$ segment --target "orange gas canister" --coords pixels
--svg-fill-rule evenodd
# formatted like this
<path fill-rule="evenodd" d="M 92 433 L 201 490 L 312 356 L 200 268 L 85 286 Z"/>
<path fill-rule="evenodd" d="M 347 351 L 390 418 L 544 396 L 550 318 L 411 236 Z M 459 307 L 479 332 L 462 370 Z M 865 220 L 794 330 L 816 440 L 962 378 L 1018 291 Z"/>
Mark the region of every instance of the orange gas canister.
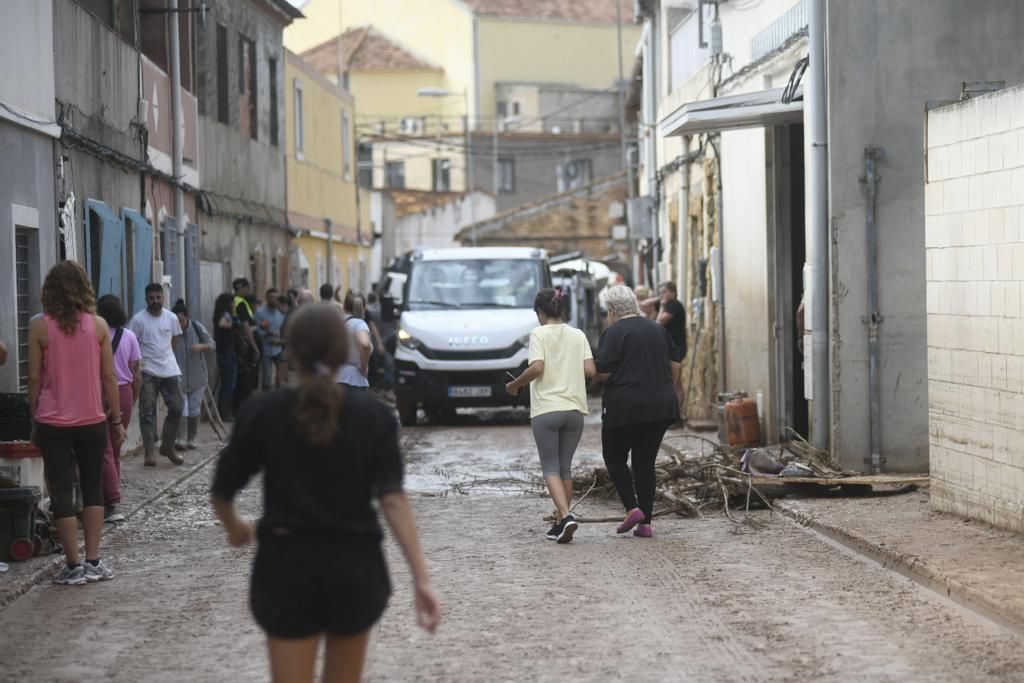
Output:
<path fill-rule="evenodd" d="M 725 417 L 729 446 L 756 446 L 760 444 L 759 423 L 756 400 L 744 397 L 729 401 L 725 406 Z"/>

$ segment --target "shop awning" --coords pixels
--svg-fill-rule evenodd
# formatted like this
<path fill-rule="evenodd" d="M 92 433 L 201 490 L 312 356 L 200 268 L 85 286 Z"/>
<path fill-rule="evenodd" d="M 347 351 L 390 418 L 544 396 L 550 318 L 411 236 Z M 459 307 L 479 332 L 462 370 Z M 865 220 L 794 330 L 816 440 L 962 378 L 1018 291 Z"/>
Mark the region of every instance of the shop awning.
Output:
<path fill-rule="evenodd" d="M 720 130 L 795 123 L 802 121 L 803 113 L 802 89 L 798 88 L 795 99 L 787 104 L 782 102 L 783 88 L 690 102 L 680 107 L 664 118 L 659 125 L 662 136 L 680 136 Z"/>

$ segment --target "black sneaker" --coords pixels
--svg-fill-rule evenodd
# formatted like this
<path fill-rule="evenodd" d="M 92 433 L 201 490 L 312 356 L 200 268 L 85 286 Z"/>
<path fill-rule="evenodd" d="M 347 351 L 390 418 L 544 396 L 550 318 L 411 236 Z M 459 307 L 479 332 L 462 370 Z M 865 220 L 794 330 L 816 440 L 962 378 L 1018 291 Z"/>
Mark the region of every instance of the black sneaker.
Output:
<path fill-rule="evenodd" d="M 559 530 L 556 541 L 560 544 L 565 544 L 570 543 L 579 525 L 574 515 L 570 513 L 559 524 Z"/>
<path fill-rule="evenodd" d="M 546 539 L 553 540 L 557 540 L 560 529 L 559 528 L 559 523 L 554 523 L 548 531 L 545 536 Z"/>

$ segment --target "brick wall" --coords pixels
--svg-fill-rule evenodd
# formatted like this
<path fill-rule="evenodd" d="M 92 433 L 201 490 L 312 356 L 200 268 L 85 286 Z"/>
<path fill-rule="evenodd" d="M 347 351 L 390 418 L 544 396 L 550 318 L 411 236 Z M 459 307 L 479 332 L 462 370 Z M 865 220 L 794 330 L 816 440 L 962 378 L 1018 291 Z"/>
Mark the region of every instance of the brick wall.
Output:
<path fill-rule="evenodd" d="M 1016 87 L 929 112 L 927 122 L 926 231 L 929 420 L 932 503 L 939 508 L 1024 532 L 1024 313 L 1022 309 L 1024 278 L 1024 87 Z"/>

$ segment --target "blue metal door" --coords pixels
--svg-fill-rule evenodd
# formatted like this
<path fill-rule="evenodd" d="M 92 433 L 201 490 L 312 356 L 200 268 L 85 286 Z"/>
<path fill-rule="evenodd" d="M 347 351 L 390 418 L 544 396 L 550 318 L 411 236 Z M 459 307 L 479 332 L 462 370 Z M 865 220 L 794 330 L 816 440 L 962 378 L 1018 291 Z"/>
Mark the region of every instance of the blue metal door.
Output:
<path fill-rule="evenodd" d="M 131 227 L 133 253 L 130 285 L 131 301 L 124 301 L 126 309 L 130 311 L 132 315 L 145 308 L 145 288 L 152 280 L 153 248 L 153 229 L 143 216 L 134 210 L 122 208 L 122 216 Z"/>
<path fill-rule="evenodd" d="M 87 252 L 87 269 L 95 287 L 97 297 L 110 294 L 123 298 L 124 290 L 124 224 L 104 202 L 92 199 L 86 201 Z"/>

